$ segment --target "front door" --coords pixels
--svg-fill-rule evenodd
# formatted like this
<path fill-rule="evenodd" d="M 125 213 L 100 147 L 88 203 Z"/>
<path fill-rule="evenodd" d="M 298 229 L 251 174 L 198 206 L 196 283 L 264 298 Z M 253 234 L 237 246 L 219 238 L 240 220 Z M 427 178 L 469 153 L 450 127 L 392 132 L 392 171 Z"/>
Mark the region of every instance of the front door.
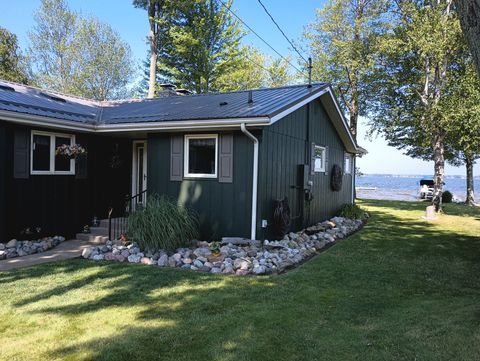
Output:
<path fill-rule="evenodd" d="M 135 208 L 136 204 L 145 204 L 147 195 L 145 191 L 147 190 L 147 141 L 133 141 L 133 150 L 132 173 L 132 197 L 136 197 L 133 200 L 133 207 Z"/>

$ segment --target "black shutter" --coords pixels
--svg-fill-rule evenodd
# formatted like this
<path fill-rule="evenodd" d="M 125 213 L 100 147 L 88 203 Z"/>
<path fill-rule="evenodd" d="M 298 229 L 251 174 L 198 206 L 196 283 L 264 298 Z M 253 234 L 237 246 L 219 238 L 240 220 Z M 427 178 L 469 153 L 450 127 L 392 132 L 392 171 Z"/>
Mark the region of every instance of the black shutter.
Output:
<path fill-rule="evenodd" d="M 30 159 L 30 134 L 27 130 L 21 129 L 17 129 L 14 133 L 14 178 L 19 179 L 29 179 Z"/>
<path fill-rule="evenodd" d="M 219 153 L 219 182 L 224 183 L 233 183 L 233 134 L 225 134 L 220 136 Z"/>
<path fill-rule="evenodd" d="M 325 146 L 325 175 L 328 175 L 329 171 L 329 147 L 327 146 Z"/>
<path fill-rule="evenodd" d="M 78 179 L 87 179 L 88 173 L 88 154 L 81 156 L 75 160 L 75 178 Z"/>
<path fill-rule="evenodd" d="M 315 173 L 315 143 L 311 143 L 311 162 L 311 175 L 314 175 Z"/>
<path fill-rule="evenodd" d="M 179 135 L 171 136 L 171 153 L 170 176 L 170 181 L 182 181 L 183 177 L 183 151 L 184 145 L 183 136 Z"/>

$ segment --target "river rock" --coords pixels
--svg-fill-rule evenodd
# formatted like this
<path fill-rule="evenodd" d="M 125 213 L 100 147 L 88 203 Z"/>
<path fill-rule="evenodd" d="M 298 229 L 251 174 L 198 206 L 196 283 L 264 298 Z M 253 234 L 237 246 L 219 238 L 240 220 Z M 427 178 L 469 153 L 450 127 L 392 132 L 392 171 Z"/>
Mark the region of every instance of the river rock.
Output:
<path fill-rule="evenodd" d="M 4 246 L 7 248 L 15 248 L 17 245 L 17 239 L 12 239 Z"/>

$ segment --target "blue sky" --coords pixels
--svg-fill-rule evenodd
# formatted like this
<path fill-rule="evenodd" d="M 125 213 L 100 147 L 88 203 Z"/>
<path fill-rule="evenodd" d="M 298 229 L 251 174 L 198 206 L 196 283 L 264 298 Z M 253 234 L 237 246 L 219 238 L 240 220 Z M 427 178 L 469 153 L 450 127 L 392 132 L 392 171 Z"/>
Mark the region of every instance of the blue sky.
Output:
<path fill-rule="evenodd" d="M 119 32 L 123 39 L 129 43 L 135 57 L 139 63 L 145 59 L 147 48 L 145 40 L 148 32 L 148 24 L 145 11 L 134 8 L 130 0 L 68 0 L 70 7 L 87 15 L 93 15 L 108 23 Z M 403 155 L 400 151 L 388 146 L 383 138 L 379 137 L 371 141 L 365 139 L 366 129 L 365 120 L 361 120 L 360 124 L 358 141 L 364 147 L 368 149 L 369 154 L 357 162 L 363 173 L 420 174 L 433 174 L 433 163 L 413 159 Z M 290 38 L 297 39 L 301 36 L 304 26 L 315 19 L 315 9 L 320 7 L 326 2 L 323 0 L 262 0 Z M 286 55 L 290 52 L 289 45 L 275 27 L 256 0 L 234 0 L 234 8 L 242 19 L 282 54 Z M 28 44 L 28 32 L 34 25 L 32 15 L 34 11 L 40 5 L 40 0 L 26 0 L 20 1 L 0 0 L 0 25 L 7 28 L 18 36 L 22 48 L 26 48 Z M 275 55 L 271 50 L 253 35 L 249 34 L 245 37 L 244 42 L 256 46 L 266 53 Z M 447 165 L 446 174 L 451 175 L 464 174 L 464 168 L 451 167 Z M 480 176 L 480 167 L 476 167 L 475 174 Z"/>

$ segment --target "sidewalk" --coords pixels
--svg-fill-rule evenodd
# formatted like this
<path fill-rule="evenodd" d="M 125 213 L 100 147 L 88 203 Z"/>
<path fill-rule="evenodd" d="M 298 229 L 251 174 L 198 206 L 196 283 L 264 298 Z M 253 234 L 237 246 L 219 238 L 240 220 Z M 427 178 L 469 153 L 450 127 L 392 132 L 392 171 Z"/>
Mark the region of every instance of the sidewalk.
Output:
<path fill-rule="evenodd" d="M 33 254 L 26 256 L 12 258 L 0 261 L 0 271 L 4 271 L 51 262 L 65 260 L 80 257 L 84 248 L 94 245 L 99 245 L 92 242 L 73 239 L 61 243 L 54 248 L 45 252 Z"/>

